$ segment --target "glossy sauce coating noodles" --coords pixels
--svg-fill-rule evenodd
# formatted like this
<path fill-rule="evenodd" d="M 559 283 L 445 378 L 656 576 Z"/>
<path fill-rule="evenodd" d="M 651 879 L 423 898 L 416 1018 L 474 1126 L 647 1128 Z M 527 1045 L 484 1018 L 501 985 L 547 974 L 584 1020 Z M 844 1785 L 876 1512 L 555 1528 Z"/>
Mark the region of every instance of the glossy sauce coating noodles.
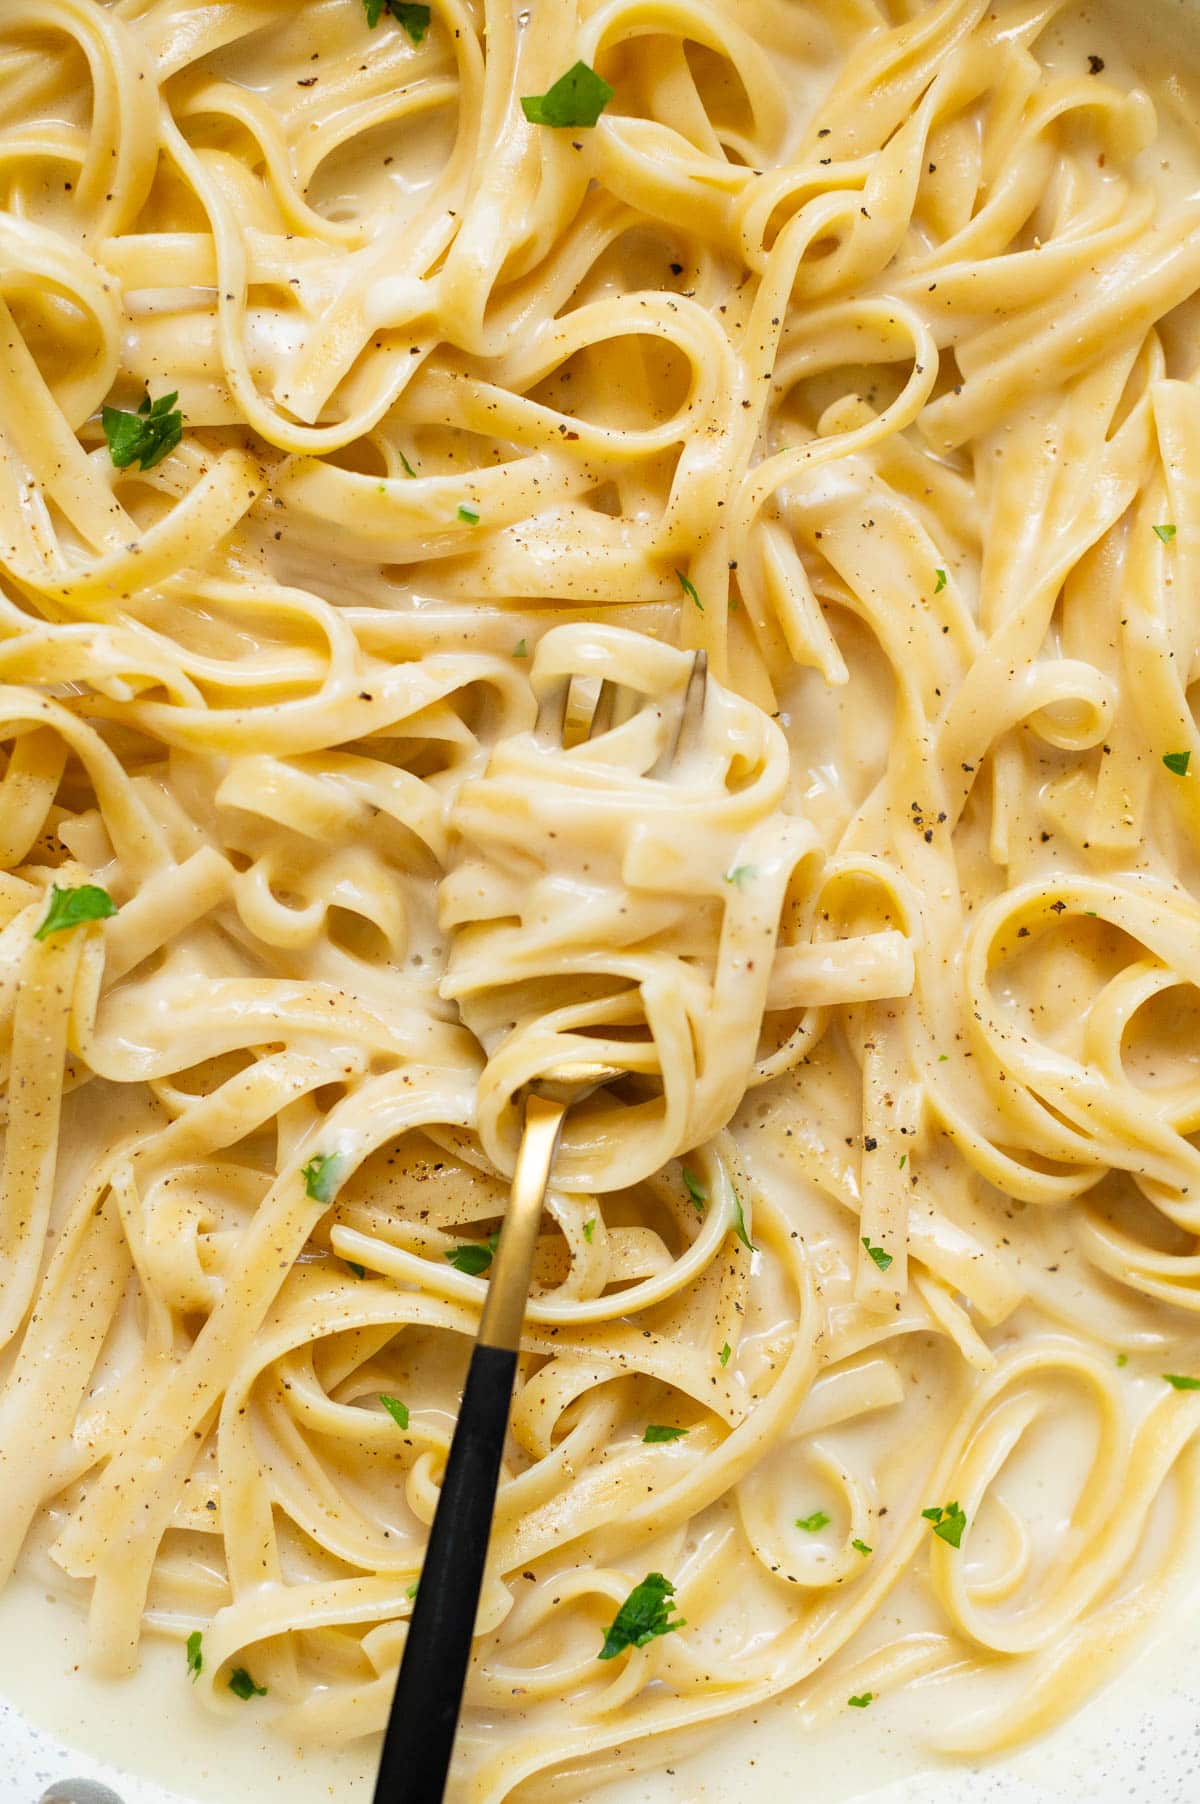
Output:
<path fill-rule="evenodd" d="M 1200 1175 L 1200 744 L 1192 712 L 1200 589 L 1200 204 L 1154 180 L 1155 105 L 1102 57 L 1056 54 L 1053 0 L 615 0 L 374 7 L 361 0 L 6 0 L 0 19 L 0 1054 L 6 1096 L 0 1199 L 0 1568 L 48 1560 L 79 1589 L 98 1670 L 129 1671 L 146 1629 L 171 1634 L 205 1701 L 326 1742 L 371 1735 L 384 1721 L 531 1077 L 581 1046 L 630 1070 L 573 1118 L 545 1218 L 459 1753 L 464 1800 L 584 1794 L 610 1770 L 795 1686 L 805 1718 L 951 1673 L 978 1680 L 945 1745 L 980 1754 L 1045 1727 L 1109 1670 L 1188 1559 L 1196 1502 Z M 583 744 L 535 729 L 539 698 L 609 676 L 623 697 L 607 729 Z M 636 1584 L 666 1575 L 683 1624 L 601 1662 L 601 1641 Z M 581 61 L 607 84 L 596 122 L 531 123 L 524 106 Z M 701 739 L 676 769 L 665 758 L 695 648 L 713 672 Z"/>

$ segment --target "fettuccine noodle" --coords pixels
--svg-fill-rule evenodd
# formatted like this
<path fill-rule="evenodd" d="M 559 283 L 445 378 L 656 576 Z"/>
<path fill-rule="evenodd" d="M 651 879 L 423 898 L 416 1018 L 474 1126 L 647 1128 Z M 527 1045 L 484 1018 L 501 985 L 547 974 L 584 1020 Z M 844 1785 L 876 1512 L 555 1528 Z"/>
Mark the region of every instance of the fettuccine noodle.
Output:
<path fill-rule="evenodd" d="M 200 1701 L 324 1743 L 371 1736 L 384 1725 L 531 1079 L 583 1052 L 627 1073 L 572 1113 L 546 1208 L 457 1761 L 462 1800 L 571 1797 L 785 1691 L 806 1725 L 909 1684 L 968 1681 L 943 1745 L 978 1757 L 1061 1719 L 1136 1641 L 1191 1558 L 1200 1468 L 1200 744 L 1190 696 L 1200 673 L 1200 207 L 1155 178 L 1156 106 L 1114 66 L 1061 49 L 1053 0 L 433 0 L 432 10 L 355 0 L 7 0 L 0 12 L 0 1031 L 0 1575 L 48 1563 L 86 1605 L 93 1667 L 128 1673 L 147 1631 L 173 1637 Z M 603 1632 L 647 1573 L 669 1575 L 682 1625 L 601 1662 Z M 525 116 L 577 62 L 607 83 L 594 123 Z M 698 740 L 671 753 L 696 649 L 712 675 Z M 615 706 L 590 735 L 545 727 L 548 697 L 584 711 L 605 678 Z M 113 433 L 159 432 L 161 455 L 118 457 Z M 64 890 L 106 903 L 59 928 Z"/>

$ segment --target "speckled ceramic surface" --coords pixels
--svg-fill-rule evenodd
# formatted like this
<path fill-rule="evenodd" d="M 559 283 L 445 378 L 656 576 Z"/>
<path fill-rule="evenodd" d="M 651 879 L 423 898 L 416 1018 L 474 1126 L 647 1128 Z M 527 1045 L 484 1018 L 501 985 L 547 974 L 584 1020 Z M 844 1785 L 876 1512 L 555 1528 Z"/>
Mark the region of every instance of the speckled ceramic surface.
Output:
<path fill-rule="evenodd" d="M 184 1797 L 117 1771 L 68 1748 L 25 1720 L 16 1708 L 0 1700 L 0 1795 L 6 1804 L 187 1804 Z"/>

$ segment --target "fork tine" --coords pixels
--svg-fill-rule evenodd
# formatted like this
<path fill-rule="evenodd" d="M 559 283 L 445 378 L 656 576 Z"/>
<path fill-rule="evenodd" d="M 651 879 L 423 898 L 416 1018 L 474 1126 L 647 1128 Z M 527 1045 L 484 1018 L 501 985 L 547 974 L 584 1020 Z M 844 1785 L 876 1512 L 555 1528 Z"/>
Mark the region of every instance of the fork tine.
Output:
<path fill-rule="evenodd" d="M 702 649 L 695 652 L 684 701 L 679 736 L 674 750 L 677 758 L 688 756 L 699 747 L 707 692 L 707 651 Z"/>
<path fill-rule="evenodd" d="M 544 746 L 562 744 L 569 685 L 565 679 L 547 692 L 539 701 L 534 731 L 535 738 Z"/>
<path fill-rule="evenodd" d="M 612 723 L 614 728 L 622 726 L 640 712 L 646 700 L 645 696 L 629 685 L 617 683 L 615 687 L 615 694 Z"/>
<path fill-rule="evenodd" d="M 618 696 L 618 685 L 610 679 L 605 679 L 602 683 L 596 699 L 596 703 L 585 737 L 590 740 L 597 738 L 611 729 L 615 723 L 615 715 Z"/>
<path fill-rule="evenodd" d="M 597 738 L 629 720 L 645 699 L 609 677 L 602 680 L 576 676 L 548 693 L 539 706 L 536 734 L 543 743 L 556 743 L 567 751 Z M 686 688 L 673 735 L 648 774 L 656 779 L 666 776 L 675 765 L 699 748 L 707 688 L 707 652 L 700 650 L 693 655 Z"/>
<path fill-rule="evenodd" d="M 674 735 L 649 774 L 657 778 L 662 778 L 699 748 L 706 700 L 707 678 L 707 652 L 699 649 L 694 655 L 682 706 Z"/>
<path fill-rule="evenodd" d="M 589 738 L 602 685 L 599 678 L 577 674 L 568 680 L 560 741 L 564 750 L 573 750 Z"/>

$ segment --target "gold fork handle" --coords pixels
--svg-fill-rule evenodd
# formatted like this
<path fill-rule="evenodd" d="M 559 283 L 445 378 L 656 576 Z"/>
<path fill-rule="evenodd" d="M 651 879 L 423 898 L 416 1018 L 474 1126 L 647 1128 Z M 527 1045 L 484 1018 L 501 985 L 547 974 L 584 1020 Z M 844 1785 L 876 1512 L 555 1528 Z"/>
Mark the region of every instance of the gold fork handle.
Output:
<path fill-rule="evenodd" d="M 475 1625 L 533 1257 L 544 1197 L 568 1104 L 532 1093 L 527 1099 L 524 1129 L 509 1204 L 492 1267 L 488 1291 L 420 1577 L 380 1762 L 374 1804 L 443 1804 Z"/>
<path fill-rule="evenodd" d="M 523 1134 L 518 1154 L 510 1198 L 494 1259 L 478 1334 L 478 1344 L 518 1351 L 526 1306 L 533 1259 L 549 1177 L 560 1138 L 567 1104 L 534 1092 L 527 1097 Z"/>

